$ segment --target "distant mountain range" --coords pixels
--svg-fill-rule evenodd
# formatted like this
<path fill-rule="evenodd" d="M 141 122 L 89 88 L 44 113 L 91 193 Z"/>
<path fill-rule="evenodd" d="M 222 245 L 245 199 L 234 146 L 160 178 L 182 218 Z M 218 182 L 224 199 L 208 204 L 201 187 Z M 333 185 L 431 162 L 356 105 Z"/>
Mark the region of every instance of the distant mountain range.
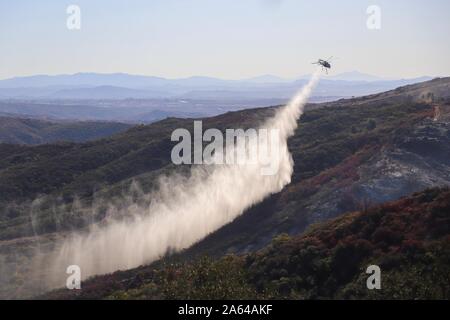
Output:
<path fill-rule="evenodd" d="M 163 98 L 228 99 L 250 99 L 271 98 L 288 99 L 310 75 L 304 75 L 294 80 L 285 79 L 272 75 L 264 75 L 257 77 L 240 80 L 225 80 L 211 77 L 195 76 L 186 78 L 172 79 L 152 76 L 134 75 L 122 73 L 105 74 L 95 73 L 78 73 L 69 75 L 38 75 L 0 80 L 0 99 L 19 98 L 42 99 L 119 99 L 134 98 L 138 99 Z M 423 77 L 411 79 L 386 79 L 358 72 L 354 71 L 331 76 L 325 76 L 318 88 L 317 96 L 353 96 L 370 94 L 389 90 L 399 86 L 428 80 L 432 77 Z"/>

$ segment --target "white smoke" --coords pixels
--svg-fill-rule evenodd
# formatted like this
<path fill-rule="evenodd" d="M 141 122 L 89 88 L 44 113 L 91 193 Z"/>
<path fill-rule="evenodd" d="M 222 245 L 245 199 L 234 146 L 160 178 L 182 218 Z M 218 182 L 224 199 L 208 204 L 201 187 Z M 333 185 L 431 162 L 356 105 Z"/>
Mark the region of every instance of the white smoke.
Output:
<path fill-rule="evenodd" d="M 131 268 L 151 262 L 161 257 L 170 250 L 180 250 L 189 247 L 211 233 L 232 221 L 251 206 L 261 201 L 269 195 L 280 191 L 290 181 L 293 170 L 293 160 L 288 150 L 287 139 L 294 134 L 300 116 L 307 100 L 319 79 L 320 73 L 318 69 L 310 80 L 293 98 L 287 105 L 279 109 L 274 116 L 266 121 L 262 128 L 279 130 L 280 136 L 278 149 L 279 153 L 272 161 L 279 161 L 277 174 L 271 175 L 261 175 L 261 163 L 254 164 L 213 166 L 206 169 L 202 166 L 193 167 L 189 177 L 172 176 L 161 180 L 158 190 L 150 195 L 152 200 L 149 205 L 143 206 L 135 204 L 125 207 L 123 214 L 133 218 L 112 222 L 103 227 L 95 226 L 86 234 L 75 234 L 66 240 L 50 258 L 53 282 L 57 279 L 58 283 L 51 284 L 62 287 L 66 269 L 69 265 L 78 265 L 81 269 L 82 278 Z"/>

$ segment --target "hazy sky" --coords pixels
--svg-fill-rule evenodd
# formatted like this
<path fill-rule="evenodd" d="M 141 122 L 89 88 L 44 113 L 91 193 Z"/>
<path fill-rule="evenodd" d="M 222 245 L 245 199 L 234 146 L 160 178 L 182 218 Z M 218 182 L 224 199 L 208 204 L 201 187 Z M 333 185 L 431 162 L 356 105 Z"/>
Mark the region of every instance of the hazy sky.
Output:
<path fill-rule="evenodd" d="M 122 72 L 169 77 L 186 77 L 194 75 L 212 76 L 228 79 L 236 79 L 268 74 L 291 78 L 313 71 L 311 62 L 320 57 L 336 56 L 333 66 L 333 73 L 355 70 L 387 77 L 404 77 L 450 75 L 450 1 L 446 0 L 353 0 L 317 0 L 313 1 L 289 0 L 144 0 L 123 1 L 113 0 L 18 0 L 12 1 L 0 0 L 0 78 L 37 74 L 52 74 L 86 72 Z M 66 9 L 69 4 L 77 4 L 81 10 L 81 30 L 69 30 L 66 26 L 67 16 Z M 374 4 L 381 8 L 381 30 L 367 29 L 367 7 Z"/>

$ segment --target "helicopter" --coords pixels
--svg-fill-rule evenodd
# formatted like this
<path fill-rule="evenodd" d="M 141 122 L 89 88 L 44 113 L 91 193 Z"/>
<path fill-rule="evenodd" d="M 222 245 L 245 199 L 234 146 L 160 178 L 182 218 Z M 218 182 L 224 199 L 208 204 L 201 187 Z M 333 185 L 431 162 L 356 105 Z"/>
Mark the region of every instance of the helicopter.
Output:
<path fill-rule="evenodd" d="M 332 68 L 331 67 L 330 62 L 333 57 L 331 57 L 326 60 L 320 59 L 316 62 L 315 62 L 311 64 L 316 64 L 321 66 L 326 72 L 328 75 L 328 69 Z"/>

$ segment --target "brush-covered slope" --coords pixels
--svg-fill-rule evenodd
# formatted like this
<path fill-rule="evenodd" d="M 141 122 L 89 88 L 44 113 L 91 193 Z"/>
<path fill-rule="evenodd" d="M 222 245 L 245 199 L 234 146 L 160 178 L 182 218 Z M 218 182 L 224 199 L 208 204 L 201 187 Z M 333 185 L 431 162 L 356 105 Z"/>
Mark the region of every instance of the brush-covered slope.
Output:
<path fill-rule="evenodd" d="M 172 148 L 175 144 L 170 138 L 173 131 L 178 128 L 193 129 L 193 120 L 169 118 L 148 126 L 140 125 L 108 138 L 84 143 L 63 143 L 32 146 L 0 144 L 0 239 L 9 239 L 77 228 L 103 218 L 106 209 L 98 211 L 98 216 L 78 211 L 76 204 L 82 203 L 87 205 L 99 197 L 105 198 L 105 204 L 128 192 L 132 181 L 138 181 L 145 191 L 150 190 L 159 175 L 178 170 L 187 170 L 187 167 L 178 168 L 172 164 L 170 157 Z M 272 108 L 252 110 L 231 113 L 203 120 L 204 129 L 211 127 L 223 130 L 234 126 L 246 128 L 257 123 L 273 112 Z"/>
<path fill-rule="evenodd" d="M 294 162 L 294 172 L 291 183 L 278 193 L 249 209 L 241 216 L 179 255 L 180 259 L 188 260 L 205 254 L 220 257 L 227 253 L 241 253 L 254 252 L 268 244 L 273 238 L 282 233 L 293 235 L 303 232 L 308 225 L 335 217 L 346 212 L 359 210 L 435 186 L 449 186 L 450 179 L 450 77 L 401 88 L 381 94 L 317 105 L 310 105 L 299 121 L 299 127 L 288 143 Z M 105 219 L 110 204 L 120 207 L 121 203 L 140 201 L 142 193 L 152 189 L 159 176 L 176 170 L 187 171 L 189 166 L 173 166 L 170 155 L 174 142 L 170 141 L 171 133 L 177 128 L 193 128 L 193 120 L 170 118 L 147 126 L 138 126 L 108 138 L 84 143 L 71 143 L 30 146 L 0 144 L 0 255 L 2 272 L 16 272 L 13 282 L 1 283 L 0 297 L 22 296 L 28 292 L 16 283 L 22 279 L 21 273 L 27 273 L 27 255 L 64 235 L 66 231 L 79 229 Z M 229 113 L 203 120 L 203 127 L 221 129 L 255 127 L 274 112 L 275 108 L 262 108 Z M 141 188 L 130 188 L 136 180 Z M 25 268 L 18 270 L 17 261 Z M 88 210 L 93 202 L 96 210 Z"/>
<path fill-rule="evenodd" d="M 229 255 L 216 260 L 205 257 L 188 262 L 179 262 L 175 257 L 136 269 L 93 278 L 84 282 L 81 290 L 56 290 L 40 298 L 61 299 L 208 299 L 267 298 L 312 299 L 323 298 L 330 299 L 371 299 L 375 298 L 392 299 L 450 299 L 450 188 L 427 190 L 396 201 L 373 207 L 364 211 L 349 213 L 327 222 L 312 226 L 301 236 L 279 235 L 267 246 L 257 252 L 241 256 Z M 366 270 L 369 265 L 378 265 L 381 269 L 381 290 L 368 290 L 366 286 L 367 275 Z"/>
<path fill-rule="evenodd" d="M 310 106 L 299 122 L 299 128 L 288 143 L 295 164 L 292 182 L 280 193 L 272 196 L 197 246 L 193 251 L 216 253 L 253 250 L 263 245 L 279 232 L 298 233 L 307 225 L 371 203 L 379 203 L 433 186 L 450 184 L 450 164 L 449 107 L 450 77 L 400 88 L 383 94 Z M 171 118 L 146 126 L 138 126 L 109 138 L 85 143 L 50 144 L 31 147 L 18 145 L 0 145 L 0 239 L 10 239 L 74 228 L 102 219 L 104 213 L 101 209 L 93 216 L 77 211 L 79 201 L 90 203 L 99 195 L 108 199 L 121 196 L 134 180 L 138 181 L 144 190 L 150 190 L 159 175 L 175 170 L 185 170 L 171 165 L 170 154 L 174 142 L 170 141 L 171 133 L 177 128 L 193 129 L 193 120 Z M 221 129 L 254 127 L 273 112 L 273 107 L 240 111 L 204 119 L 202 127 Z M 439 118 L 435 121 L 436 108 L 439 108 Z M 64 205 L 64 210 L 54 210 Z"/>
<path fill-rule="evenodd" d="M 106 137 L 116 133 L 122 132 L 131 127 L 131 125 L 121 123 L 109 122 L 101 122 L 85 121 L 81 122 L 57 121 L 49 121 L 43 120 L 0 116 L 0 143 L 23 144 L 29 144 L 33 145 L 38 144 L 66 141 L 75 142 L 82 142 Z"/>
<path fill-rule="evenodd" d="M 291 184 L 279 193 L 268 198 L 262 203 L 253 207 L 242 216 L 190 249 L 186 255 L 207 252 L 212 255 L 230 252 L 246 252 L 258 249 L 279 233 L 297 234 L 310 224 L 337 216 L 345 212 L 362 209 L 371 205 L 388 201 L 434 186 L 450 186 L 450 106 L 449 101 L 450 77 L 397 89 L 393 91 L 371 96 L 334 102 L 315 106 L 301 117 L 298 130 L 288 143 L 294 160 L 294 173 Z"/>

